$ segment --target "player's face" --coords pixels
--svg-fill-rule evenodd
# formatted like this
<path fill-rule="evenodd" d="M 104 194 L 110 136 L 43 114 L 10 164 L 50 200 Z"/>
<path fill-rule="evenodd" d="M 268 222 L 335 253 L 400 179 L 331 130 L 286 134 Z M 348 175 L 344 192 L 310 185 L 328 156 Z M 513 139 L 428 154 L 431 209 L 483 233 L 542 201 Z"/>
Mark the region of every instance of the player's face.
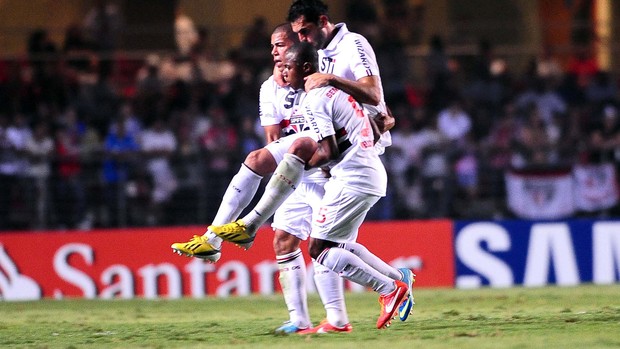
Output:
<path fill-rule="evenodd" d="M 286 54 L 282 63 L 283 66 L 282 75 L 284 79 L 292 88 L 297 89 L 303 88 L 304 84 L 304 78 L 303 74 L 302 65 L 298 64 L 295 60 L 294 56 L 290 54 Z"/>
<path fill-rule="evenodd" d="M 293 31 L 298 34 L 299 40 L 302 41 L 308 42 L 314 45 L 317 49 L 322 47 L 325 41 L 325 35 L 322 31 L 320 26 L 315 23 L 310 22 L 306 21 L 305 16 L 301 16 L 291 24 Z"/>
<path fill-rule="evenodd" d="M 286 33 L 281 31 L 276 33 L 272 34 L 271 39 L 271 55 L 273 56 L 273 60 L 275 65 L 278 69 L 282 69 L 282 60 L 286 51 L 293 43 L 286 35 Z"/>

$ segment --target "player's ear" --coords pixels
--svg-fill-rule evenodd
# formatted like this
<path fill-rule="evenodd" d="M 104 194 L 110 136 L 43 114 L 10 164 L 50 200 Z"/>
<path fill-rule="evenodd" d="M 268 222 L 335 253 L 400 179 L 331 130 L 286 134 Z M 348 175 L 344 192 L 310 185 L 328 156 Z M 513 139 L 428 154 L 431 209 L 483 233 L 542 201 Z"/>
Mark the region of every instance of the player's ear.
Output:
<path fill-rule="evenodd" d="M 325 15 L 320 15 L 318 20 L 319 28 L 322 28 L 326 26 L 329 21 L 329 18 Z"/>
<path fill-rule="evenodd" d="M 312 64 L 309 62 L 304 62 L 302 68 L 304 73 L 311 73 L 312 71 Z"/>

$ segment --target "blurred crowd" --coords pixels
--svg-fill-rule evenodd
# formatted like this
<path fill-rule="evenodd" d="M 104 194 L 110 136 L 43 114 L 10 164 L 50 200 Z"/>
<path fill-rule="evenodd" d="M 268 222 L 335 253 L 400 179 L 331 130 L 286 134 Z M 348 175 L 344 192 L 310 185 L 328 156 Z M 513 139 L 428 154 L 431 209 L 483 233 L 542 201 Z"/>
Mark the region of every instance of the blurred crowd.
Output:
<path fill-rule="evenodd" d="M 23 60 L 0 60 L 0 230 L 74 229 L 153 225 L 206 224 L 213 218 L 226 186 L 248 152 L 265 145 L 258 119 L 258 92 L 260 84 L 271 74 L 272 65 L 269 53 L 270 30 L 264 18 L 256 18 L 240 46 L 223 54 L 216 51 L 208 30 L 195 27 L 190 17 L 177 13 L 176 30 L 177 51 L 130 57 L 116 49 L 115 38 L 120 29 L 114 8 L 95 8 L 84 24 L 68 27 L 64 43 L 53 43 L 44 29 L 35 31 L 28 40 L 28 54 Z M 494 53 L 493 44 L 481 39 L 477 54 L 464 57 L 448 56 L 442 37 L 434 36 L 428 43 L 423 87 L 411 82 L 405 50 L 416 30 L 401 24 L 403 11 L 388 8 L 380 19 L 375 10 L 358 5 L 347 20 L 351 29 L 366 35 L 377 53 L 387 102 L 398 121 L 392 132 L 393 144 L 382 157 L 389 172 L 389 194 L 371 211 L 369 219 L 456 218 L 495 218 L 511 216 L 506 207 L 504 173 L 511 168 L 551 168 L 583 163 L 620 163 L 620 124 L 618 112 L 618 80 L 598 66 L 585 45 L 564 64 L 549 50 L 542 49 L 525 71 L 517 71 Z M 582 214 L 618 214 L 618 206 L 608 211 Z"/>

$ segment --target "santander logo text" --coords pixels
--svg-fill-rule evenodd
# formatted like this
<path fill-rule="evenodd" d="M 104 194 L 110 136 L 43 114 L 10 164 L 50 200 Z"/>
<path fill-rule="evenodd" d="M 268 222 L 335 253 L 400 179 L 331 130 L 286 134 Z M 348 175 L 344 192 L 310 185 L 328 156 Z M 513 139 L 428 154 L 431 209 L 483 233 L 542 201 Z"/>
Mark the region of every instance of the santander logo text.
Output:
<path fill-rule="evenodd" d="M 273 231 L 268 227 L 261 228 L 251 249 L 246 251 L 226 243 L 222 249 L 222 258 L 214 265 L 200 259 L 181 257 L 171 252 L 170 242 L 182 241 L 196 231 L 197 227 L 122 229 L 84 232 L 3 233 L 0 237 L 0 296 L 2 300 L 27 300 L 45 298 L 71 298 L 106 299 L 119 298 L 174 299 L 184 297 L 195 298 L 241 296 L 253 294 L 271 295 L 280 291 L 278 276 L 279 272 L 272 246 Z M 371 223 L 360 229 L 360 240 L 373 252 L 394 266 L 411 268 L 418 276 L 417 286 L 449 286 L 453 283 L 454 273 L 452 263 L 445 263 L 452 258 L 450 223 L 444 223 L 410 228 L 411 223 L 389 224 L 384 225 Z M 308 293 L 315 292 L 312 263 L 309 257 L 305 254 Z M 37 250 L 36 259 L 32 255 L 32 250 L 22 247 L 38 245 L 45 240 L 45 248 Z M 364 291 L 361 286 L 346 282 L 345 287 L 353 292 Z M 398 239 L 407 248 L 395 249 L 392 242 Z M 434 245 L 415 244 L 416 241 L 433 241 Z M 375 231 L 383 231 L 380 241 L 376 239 Z M 412 234 L 402 235 L 404 229 L 411 229 Z M 301 249 L 307 252 L 307 245 L 303 244 Z"/>

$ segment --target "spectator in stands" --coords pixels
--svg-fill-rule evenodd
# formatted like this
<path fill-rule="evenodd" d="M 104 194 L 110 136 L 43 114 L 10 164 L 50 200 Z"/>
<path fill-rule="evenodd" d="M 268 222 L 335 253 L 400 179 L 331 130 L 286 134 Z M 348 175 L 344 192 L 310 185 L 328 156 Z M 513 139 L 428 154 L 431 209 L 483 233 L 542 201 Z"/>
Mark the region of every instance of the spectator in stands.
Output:
<path fill-rule="evenodd" d="M 140 115 L 144 124 L 150 124 L 153 122 L 152 118 L 163 110 L 164 100 L 164 82 L 160 75 L 160 68 L 161 60 L 158 55 L 153 54 L 146 57 L 145 66 L 140 69 L 137 76 L 136 86 L 135 107 L 136 114 Z"/>
<path fill-rule="evenodd" d="M 90 42 L 90 46 L 94 49 L 101 52 L 111 52 L 118 48 L 120 38 L 123 28 L 123 19 L 119 7 L 113 1 L 105 0 L 96 0 L 94 5 L 88 12 L 85 17 L 83 26 L 85 31 L 85 37 Z"/>
<path fill-rule="evenodd" d="M 449 85 L 451 76 L 449 65 L 449 58 L 445 51 L 443 39 L 438 35 L 433 35 L 429 42 L 429 51 L 425 59 L 425 76 L 429 85 L 428 89 L 427 102 L 426 106 L 431 113 L 437 112 L 449 102 L 446 98 L 449 94 L 450 89 Z"/>
<path fill-rule="evenodd" d="M 198 37 L 196 43 L 193 45 L 191 53 L 192 55 L 196 55 L 208 60 L 213 60 L 215 55 L 215 50 L 211 42 L 211 34 L 208 28 L 204 26 L 198 26 L 197 31 Z"/>
<path fill-rule="evenodd" d="M 535 105 L 531 105 L 527 110 L 524 122 L 517 131 L 515 141 L 515 146 L 512 160 L 512 164 L 515 168 L 532 167 L 546 167 L 553 163 L 557 157 L 557 153 L 552 146 L 552 139 L 549 138 L 548 130 L 541 116 L 539 110 Z"/>
<path fill-rule="evenodd" d="M 52 157 L 54 152 L 54 141 L 49 132 L 49 126 L 47 122 L 41 121 L 35 125 L 32 136 L 27 143 L 26 148 L 28 153 L 30 164 L 28 175 L 33 179 L 34 185 L 32 189 L 33 194 L 28 196 L 33 198 L 32 202 L 34 206 L 34 214 L 30 227 L 39 230 L 44 229 L 48 226 L 50 211 L 50 191 L 49 193 Z"/>
<path fill-rule="evenodd" d="M 199 40 L 199 36 L 193 21 L 183 10 L 180 6 L 177 5 L 174 25 L 175 35 L 175 39 L 179 56 L 182 58 L 187 58 L 191 53 L 193 49 Z"/>
<path fill-rule="evenodd" d="M 132 169 L 137 165 L 139 146 L 137 139 L 137 133 L 133 133 L 128 130 L 129 123 L 121 117 L 114 122 L 104 142 L 104 152 L 103 171 L 105 206 L 107 220 L 106 225 L 111 226 L 126 226 L 128 222 L 127 219 L 128 203 L 126 195 L 126 190 L 128 182 L 131 176 Z"/>
<path fill-rule="evenodd" d="M 471 133 L 465 137 L 464 143 L 461 148 L 459 153 L 458 159 L 455 161 L 453 171 L 454 169 L 457 193 L 461 195 L 465 202 L 475 202 L 478 196 L 479 190 L 479 176 L 478 145 Z M 464 207 L 468 206 L 466 203 Z"/>
<path fill-rule="evenodd" d="M 84 32 L 83 27 L 79 24 L 75 23 L 68 26 L 65 32 L 64 42 L 62 50 L 66 56 L 68 68 L 80 71 L 87 70 L 89 65 L 90 57 L 93 53 L 92 49 L 92 45 L 88 42 L 84 36 Z"/>
<path fill-rule="evenodd" d="M 171 198 L 178 186 L 176 175 L 173 171 L 171 164 L 171 158 L 177 148 L 177 139 L 165 120 L 159 116 L 149 128 L 143 131 L 140 137 L 140 147 L 142 154 L 147 160 L 147 169 L 153 183 L 153 187 L 151 195 L 150 211 L 145 222 L 149 225 L 161 224 L 165 222 L 162 215 L 162 210 Z"/>
<path fill-rule="evenodd" d="M 544 124 L 548 125 L 552 123 L 553 119 L 556 114 L 564 114 L 567 110 L 567 104 L 553 88 L 548 80 L 537 79 L 528 89 L 516 97 L 515 104 L 518 109 L 526 111 L 533 105 L 537 110 L 538 115 Z"/>
<path fill-rule="evenodd" d="M 27 173 L 29 169 L 29 164 L 27 156 L 27 144 L 32 136 L 31 131 L 27 124 L 27 120 L 23 114 L 19 113 L 12 116 L 12 123 L 6 115 L 0 115 L 0 189 L 2 193 L 0 200 L 0 229 L 15 228 L 22 226 L 28 226 L 29 204 L 23 194 L 32 185 L 28 181 Z"/>
<path fill-rule="evenodd" d="M 464 108 L 463 101 L 460 97 L 455 96 L 449 103 L 447 107 L 440 111 L 437 117 L 437 129 L 444 137 L 456 147 L 464 146 L 472 128 L 472 121 L 470 116 Z"/>
<path fill-rule="evenodd" d="M 516 108 L 512 102 L 507 102 L 502 113 L 492 126 L 488 136 L 482 143 L 483 160 L 489 181 L 490 188 L 488 190 L 490 196 L 494 199 L 497 210 L 496 214 L 501 214 L 505 207 L 504 201 L 506 193 L 505 190 L 505 172 L 510 168 L 513 154 L 513 147 L 517 136 L 516 133 L 520 126 L 521 121 L 518 116 Z"/>
<path fill-rule="evenodd" d="M 617 168 L 620 163 L 620 124 L 617 107 L 608 104 L 602 111 L 602 117 L 599 117 L 593 128 L 589 131 L 589 144 L 591 148 L 591 154 L 590 158 L 593 163 L 615 163 Z"/>
<path fill-rule="evenodd" d="M 585 89 L 585 96 L 588 102 L 592 107 L 594 113 L 599 114 L 603 113 L 603 108 L 618 101 L 618 87 L 609 72 L 603 71 L 598 71 L 589 82 Z"/>
<path fill-rule="evenodd" d="M 421 176 L 422 180 L 423 196 L 426 207 L 425 217 L 446 217 L 450 212 L 450 207 L 454 191 L 450 163 L 450 150 L 454 148 L 450 144 L 450 140 L 439 130 L 437 117 L 430 119 L 423 130 L 427 142 L 422 149 L 423 159 L 422 157 Z"/>
<path fill-rule="evenodd" d="M 80 145 L 82 132 L 85 131 L 79 127 L 66 123 L 57 126 L 55 134 L 55 147 L 56 171 L 53 182 L 55 186 L 54 190 L 55 214 L 56 221 L 59 229 L 74 229 L 79 228 L 85 217 L 86 205 L 86 198 L 85 187 L 81 177 L 82 165 L 80 157 Z"/>
<path fill-rule="evenodd" d="M 255 17 L 251 26 L 246 31 L 242 40 L 242 44 L 240 48 L 240 53 L 243 64 L 251 71 L 254 76 L 258 74 L 266 67 L 270 66 L 271 62 L 268 56 L 265 55 L 267 48 L 264 43 L 268 43 L 271 37 L 266 17 L 261 16 Z"/>
<path fill-rule="evenodd" d="M 34 80 L 37 81 L 42 80 L 46 74 L 46 67 L 49 61 L 57 58 L 56 55 L 58 51 L 55 43 L 51 39 L 47 30 L 43 29 L 36 29 L 30 36 L 28 40 L 27 46 L 30 63 L 32 64 L 34 71 Z"/>
<path fill-rule="evenodd" d="M 541 53 L 537 58 L 535 62 L 536 76 L 541 79 L 549 79 L 552 83 L 555 86 L 561 82 L 564 72 L 562 67 L 556 55 L 554 55 L 551 45 L 544 45 Z"/>
<path fill-rule="evenodd" d="M 239 155 L 244 156 L 248 154 L 252 151 L 262 148 L 265 144 L 263 139 L 256 131 L 256 125 L 257 121 L 256 117 L 249 116 L 245 116 L 241 118 L 241 125 L 238 138 L 239 140 Z"/>
<path fill-rule="evenodd" d="M 121 105 L 119 111 L 117 120 L 115 122 L 111 123 L 108 131 L 108 135 L 117 133 L 117 129 L 122 123 L 126 134 L 136 137 L 142 132 L 142 123 L 134 111 L 133 105 L 131 100 L 124 100 Z"/>
<path fill-rule="evenodd" d="M 431 132 L 426 125 L 428 123 L 425 110 L 420 108 L 412 111 L 407 108 L 397 108 L 393 111 L 398 115 L 398 122 L 392 131 L 392 145 L 386 149 L 387 168 L 390 180 L 389 184 L 395 193 L 394 202 L 395 218 L 411 218 L 423 216 L 426 208 L 422 197 L 421 172 L 423 164 L 423 152 L 427 145 L 435 141 L 429 137 L 434 137 L 435 133 Z"/>
<path fill-rule="evenodd" d="M 17 173 L 14 163 L 16 153 L 8 132 L 8 130 L 10 123 L 10 119 L 6 114 L 0 113 L 0 191 L 5 194 L 0 195 L 0 230 L 6 230 L 11 228 L 10 218 L 11 210 L 11 203 L 13 196 L 13 189 L 17 181 Z"/>
<path fill-rule="evenodd" d="M 584 88 L 589 84 L 591 80 L 599 70 L 600 68 L 588 45 L 583 45 L 575 48 L 575 52 L 569 59 L 566 70 L 568 74 L 573 74 L 576 78 L 577 85 L 582 88 Z"/>

